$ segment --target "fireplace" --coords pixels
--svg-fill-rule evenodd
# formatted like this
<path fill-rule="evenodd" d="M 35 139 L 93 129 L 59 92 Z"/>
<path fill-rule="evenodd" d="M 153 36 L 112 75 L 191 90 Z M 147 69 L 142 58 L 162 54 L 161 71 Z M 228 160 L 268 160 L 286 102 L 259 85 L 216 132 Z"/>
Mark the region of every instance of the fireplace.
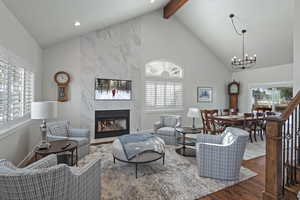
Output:
<path fill-rule="evenodd" d="M 119 136 L 126 134 L 129 134 L 130 126 L 130 111 L 128 110 L 106 110 L 104 111 L 95 111 L 95 139 L 100 138 L 112 137 Z"/>

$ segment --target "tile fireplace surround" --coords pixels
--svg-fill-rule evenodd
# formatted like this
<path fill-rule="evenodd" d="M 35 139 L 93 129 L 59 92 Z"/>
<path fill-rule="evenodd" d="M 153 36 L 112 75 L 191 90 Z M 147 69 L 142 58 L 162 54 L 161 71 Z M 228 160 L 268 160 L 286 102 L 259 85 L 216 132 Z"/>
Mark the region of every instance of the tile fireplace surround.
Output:
<path fill-rule="evenodd" d="M 88 128 L 91 132 L 91 139 L 95 141 L 95 111 L 114 110 L 130 110 L 130 132 L 133 133 L 141 129 L 143 120 L 142 110 L 143 96 L 143 88 L 141 84 L 141 74 L 143 71 L 144 62 L 141 55 L 142 49 L 141 24 L 139 19 L 122 23 L 118 26 L 112 26 L 102 30 L 92 32 L 85 34 L 80 37 L 80 92 L 81 97 L 79 109 L 80 109 L 80 128 Z M 95 78 L 119 79 L 132 81 L 132 97 L 131 101 L 101 101 L 95 100 Z M 94 142 L 112 140 L 108 138 L 100 138 Z"/>
<path fill-rule="evenodd" d="M 129 134 L 130 130 L 130 110 L 104 110 L 100 111 L 95 111 L 95 139 L 102 138 L 113 137 L 120 136 L 125 134 Z"/>

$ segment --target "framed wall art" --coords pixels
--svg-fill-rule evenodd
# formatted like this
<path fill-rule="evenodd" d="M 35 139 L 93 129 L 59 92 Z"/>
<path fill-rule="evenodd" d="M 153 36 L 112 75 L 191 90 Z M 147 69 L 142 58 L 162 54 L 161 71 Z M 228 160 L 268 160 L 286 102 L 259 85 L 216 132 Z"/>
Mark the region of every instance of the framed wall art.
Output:
<path fill-rule="evenodd" d="M 198 87 L 197 90 L 197 102 L 213 102 L 213 88 L 211 87 Z"/>

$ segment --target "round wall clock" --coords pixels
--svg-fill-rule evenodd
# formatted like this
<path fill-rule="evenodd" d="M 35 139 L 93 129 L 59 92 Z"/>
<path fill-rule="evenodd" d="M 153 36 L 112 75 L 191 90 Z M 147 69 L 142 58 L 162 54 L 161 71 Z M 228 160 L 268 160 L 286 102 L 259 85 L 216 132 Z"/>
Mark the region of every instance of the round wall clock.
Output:
<path fill-rule="evenodd" d="M 54 77 L 55 82 L 59 85 L 67 85 L 70 81 L 70 76 L 67 72 L 59 71 L 61 72 L 57 72 Z"/>
<path fill-rule="evenodd" d="M 55 74 L 54 79 L 58 86 L 58 94 L 57 101 L 62 102 L 68 101 L 68 85 L 70 81 L 70 75 L 66 72 L 60 71 Z"/>

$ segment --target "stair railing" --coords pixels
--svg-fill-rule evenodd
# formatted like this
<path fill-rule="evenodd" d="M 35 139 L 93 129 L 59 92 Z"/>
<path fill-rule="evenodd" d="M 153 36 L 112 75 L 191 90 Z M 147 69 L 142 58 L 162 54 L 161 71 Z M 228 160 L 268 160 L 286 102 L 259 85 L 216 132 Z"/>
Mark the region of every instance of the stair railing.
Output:
<path fill-rule="evenodd" d="M 300 90 L 298 93 L 289 104 L 286 110 L 279 116 L 269 117 L 267 118 L 266 133 L 266 159 L 265 190 L 263 193 L 263 200 L 279 200 L 283 199 L 284 195 L 284 187 L 297 184 L 297 176 L 298 176 L 296 168 L 300 162 L 299 145 L 300 147 Z"/>

